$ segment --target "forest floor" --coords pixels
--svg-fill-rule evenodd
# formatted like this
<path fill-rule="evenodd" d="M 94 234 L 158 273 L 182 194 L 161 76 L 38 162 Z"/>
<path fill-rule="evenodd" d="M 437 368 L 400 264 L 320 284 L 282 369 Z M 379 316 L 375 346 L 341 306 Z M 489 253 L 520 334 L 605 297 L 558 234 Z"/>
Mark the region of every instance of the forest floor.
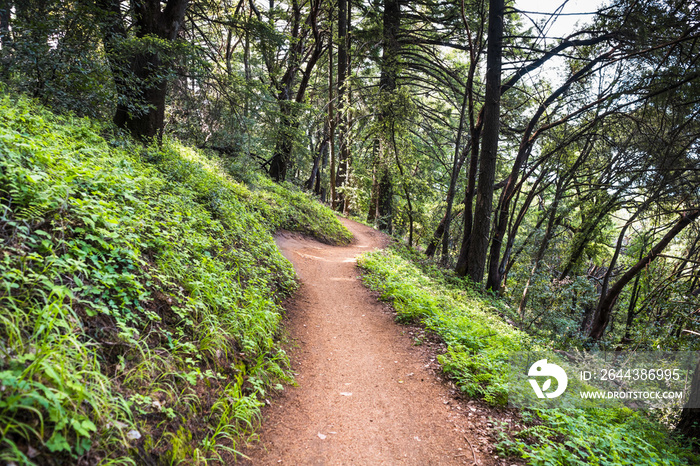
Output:
<path fill-rule="evenodd" d="M 264 412 L 259 441 L 248 446 L 244 452 L 250 459 L 241 459 L 241 464 L 335 465 L 342 464 L 378 465 L 383 464 L 443 465 L 454 464 L 507 465 L 519 462 L 495 457 L 489 425 L 495 419 L 503 420 L 506 415 L 480 402 L 462 399 L 452 383 L 443 379 L 435 359 L 445 348 L 418 327 L 395 324 L 392 307 L 378 301 L 377 296 L 362 285 L 355 259 L 361 253 L 386 246 L 388 237 L 359 223 L 341 219 L 355 237 L 350 246 L 330 246 L 294 233 L 282 233 L 276 238 L 280 249 L 293 264 L 301 281 L 301 289 L 283 305 L 287 309 L 286 325 L 292 345 L 289 350 L 298 386 L 286 388 Z"/>

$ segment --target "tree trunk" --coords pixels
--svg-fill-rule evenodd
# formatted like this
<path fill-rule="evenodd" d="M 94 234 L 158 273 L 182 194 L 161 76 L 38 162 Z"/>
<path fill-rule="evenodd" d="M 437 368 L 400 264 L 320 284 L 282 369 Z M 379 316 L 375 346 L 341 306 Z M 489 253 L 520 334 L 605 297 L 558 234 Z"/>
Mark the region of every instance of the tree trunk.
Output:
<path fill-rule="evenodd" d="M 370 200 L 367 217 L 367 221 L 370 223 L 374 223 L 379 215 L 379 183 L 377 170 L 378 166 L 378 161 L 380 150 L 380 140 L 375 138 L 373 142 L 372 157 L 372 178 Z"/>
<path fill-rule="evenodd" d="M 559 184 L 557 186 L 555 192 L 555 197 L 550 208 L 549 217 L 544 236 L 539 247 L 529 276 L 523 291 L 518 310 L 518 314 L 523 322 L 531 283 L 543 258 L 554 230 L 556 215 L 563 190 L 561 179 Z"/>
<path fill-rule="evenodd" d="M 458 275 L 464 276 L 468 273 L 467 266 L 470 262 L 471 241 L 473 233 L 472 228 L 474 217 L 472 210 L 474 200 L 477 170 L 479 159 L 479 141 L 486 105 L 480 109 L 477 125 L 471 125 L 472 133 L 472 157 L 469 168 L 468 183 L 465 195 L 464 233 L 455 270 Z M 536 60 L 521 68 L 504 84 L 500 88 L 501 95 L 513 88 L 522 77 L 543 65 L 553 57 L 557 56 L 563 51 L 571 47 L 595 45 L 607 39 L 607 35 L 581 40 L 566 40 L 544 54 Z M 479 54 L 474 51 L 481 51 L 481 46 L 470 44 L 471 64 L 468 79 L 467 89 L 470 90 L 473 76 L 471 66 L 476 64 Z M 477 44 L 481 43 L 480 32 L 477 36 Z M 473 103 L 470 103 L 470 112 L 474 111 Z M 495 71 L 487 64 L 487 75 L 489 70 Z M 488 232 L 487 226 L 481 225 L 480 227 Z M 466 27 L 466 18 L 462 17 Z M 485 241 L 488 248 L 488 237 Z M 490 7 L 489 16 L 493 12 Z M 481 254 L 485 257 L 485 249 Z M 490 28 L 489 36 L 493 35 Z M 489 21 L 489 29 L 491 26 L 491 21 Z M 481 259 L 482 264 L 486 259 Z M 478 267 L 483 269 L 483 264 Z"/>
<path fill-rule="evenodd" d="M 350 142 L 349 130 L 350 132 L 350 122 L 352 118 L 352 110 L 349 104 L 352 100 L 352 90 L 351 81 L 346 80 L 346 90 L 348 106 L 345 113 L 345 120 L 346 140 L 344 158 L 345 156 L 345 185 L 350 186 L 351 182 L 352 168 L 353 164 L 352 157 L 352 145 Z M 351 2 L 348 0 L 348 63 L 347 72 L 349 76 L 350 70 L 351 58 L 349 50 L 351 39 L 350 35 L 351 19 Z M 346 216 L 350 215 L 351 198 L 344 194 L 344 199 L 342 213 Z"/>
<path fill-rule="evenodd" d="M 384 0 L 383 25 L 383 53 L 381 63 L 381 70 L 379 86 L 380 99 L 391 102 L 391 97 L 395 90 L 399 64 L 398 58 L 399 48 L 398 36 L 400 24 L 400 0 Z M 391 233 L 393 228 L 392 222 L 393 210 L 393 187 L 390 169 L 390 155 L 392 150 L 387 143 L 380 145 L 380 152 L 378 164 L 379 177 L 378 190 L 378 213 L 377 224 L 379 229 Z M 389 120 L 395 117 L 389 109 L 383 108 L 379 116 L 380 128 L 385 128 L 393 130 L 393 125 L 389 124 Z M 390 136 L 389 141 L 394 139 Z"/>
<path fill-rule="evenodd" d="M 393 230 L 393 185 L 391 180 L 391 176 L 388 165 L 382 165 L 380 168 L 380 178 L 378 187 L 379 192 L 378 197 L 378 208 L 377 227 L 381 230 L 391 234 Z"/>
<path fill-rule="evenodd" d="M 125 58 L 120 58 L 119 41 L 126 38 L 126 29 L 121 13 L 121 2 L 117 0 L 96 0 L 96 5 L 110 16 L 103 26 L 105 46 L 113 74 L 118 95 L 118 101 L 114 121 L 116 125 L 127 130 L 135 137 L 146 143 L 156 137 L 161 140 L 164 127 L 164 118 L 167 89 L 167 80 L 163 75 L 167 73 L 169 65 L 168 60 L 164 60 L 161 52 L 139 52 Z M 162 10 L 161 1 L 151 0 L 144 0 L 133 3 L 133 22 L 138 38 L 153 36 L 172 42 L 177 38 L 190 0 L 168 0 Z"/>
<path fill-rule="evenodd" d="M 531 204 L 534 197 L 544 191 L 548 185 L 547 184 L 537 192 L 536 188 L 548 174 L 548 170 L 543 170 L 532 187 L 514 223 L 509 230 L 508 240 L 499 267 L 499 271 L 502 270 L 501 281 L 505 286 L 508 274 L 518 256 L 529 242 L 534 232 L 538 230 L 544 221 L 548 217 L 545 213 L 538 221 L 537 225 L 529 234 L 517 251 L 513 254 L 512 249 L 519 229 Z M 586 160 L 593 146 L 589 138 L 585 144 L 579 155 L 573 165 L 568 169 L 566 173 L 557 180 L 555 192 L 555 201 L 558 207 L 558 198 L 562 195 L 579 166 Z M 522 177 L 520 184 L 529 177 L 527 174 Z M 555 224 L 559 223 L 560 219 L 555 219 Z M 523 189 L 519 185 L 518 190 Z"/>
<path fill-rule="evenodd" d="M 449 239 L 449 230 L 451 223 L 455 216 L 452 212 L 459 174 L 471 146 L 467 145 L 461 152 L 460 156 L 454 160 L 452 173 L 451 174 L 450 182 L 446 196 L 446 210 L 434 233 L 432 238 L 427 247 L 426 252 L 426 257 L 433 257 L 438 245 L 442 241 L 442 252 L 445 256 L 446 243 Z"/>
<path fill-rule="evenodd" d="M 489 15 L 486 74 L 486 88 L 484 110 L 482 144 L 478 185 L 476 195 L 476 204 L 473 227 L 470 239 L 467 268 L 467 273 L 474 282 L 479 283 L 483 277 L 489 242 L 495 175 L 498 146 L 500 118 L 501 72 L 504 19 L 504 0 L 489 0 Z"/>
<path fill-rule="evenodd" d="M 691 438 L 700 438 L 700 360 L 699 360 L 694 372 L 691 384 L 690 392 L 688 401 L 682 410 L 680 419 L 676 427 L 676 430 Z"/>
<path fill-rule="evenodd" d="M 546 189 L 545 187 L 537 189 L 539 185 L 545 177 L 547 172 L 543 171 L 531 188 L 514 221 L 509 228 L 506 246 L 499 265 L 501 287 L 505 286 L 507 278 L 507 274 L 515 241 L 520 227 L 525 219 L 526 214 L 530 207 L 532 200 Z M 517 198 L 514 204 L 514 210 L 517 204 Z M 521 187 L 517 188 L 520 192 Z"/>
<path fill-rule="evenodd" d="M 294 142 L 294 135 L 298 127 L 298 121 L 294 116 L 292 107 L 293 103 L 285 98 L 278 101 L 280 109 L 280 116 L 279 135 L 276 144 L 273 157 L 270 164 L 269 173 L 270 177 L 276 181 L 284 181 L 291 164 L 291 158 Z"/>
<path fill-rule="evenodd" d="M 485 289 L 499 290 L 502 275 L 505 269 L 505 261 L 500 260 L 501 247 L 507 228 L 510 202 L 518 188 L 517 182 L 521 169 L 527 162 L 533 145 L 542 130 L 534 130 L 539 120 L 549 106 L 568 91 L 572 84 L 587 76 L 591 69 L 599 62 L 607 58 L 610 54 L 604 54 L 591 61 L 574 74 L 562 85 L 551 94 L 538 108 L 535 114 L 530 120 L 522 137 L 518 152 L 516 156 L 505 186 L 500 197 L 495 217 L 495 227 L 489 255 L 489 271 Z"/>
<path fill-rule="evenodd" d="M 594 315 L 590 331 L 588 335 L 593 341 L 599 340 L 603 335 L 611 316 L 613 307 L 625 286 L 642 270 L 655 259 L 676 236 L 688 225 L 697 219 L 700 214 L 700 209 L 696 209 L 682 214 L 680 219 L 652 249 L 645 257 L 640 260 L 623 274 L 614 285 L 610 287 L 606 294 L 602 296 Z"/>
<path fill-rule="evenodd" d="M 151 85 L 135 90 L 131 97 L 133 101 L 141 103 L 147 109 L 137 112 L 129 112 L 128 108 L 121 102 L 117 105 L 114 121 L 117 126 L 127 129 L 131 135 L 140 140 L 146 142 L 157 138 L 161 142 L 164 125 L 164 119 L 167 84 L 166 80 L 160 80 Z M 147 82 L 155 69 L 164 69 L 158 54 L 139 54 L 132 57 L 131 71 L 137 80 Z"/>
<path fill-rule="evenodd" d="M 467 271 L 468 255 L 473 222 L 473 206 L 478 166 L 481 131 L 483 127 L 483 117 L 484 107 L 480 111 L 476 123 L 474 119 L 475 111 L 474 94 L 474 80 L 479 60 L 483 47 L 483 23 L 479 28 L 475 40 L 471 40 L 471 34 L 468 30 L 469 38 L 470 62 L 465 91 L 468 103 L 471 154 L 467 177 L 467 185 L 465 191 L 464 205 L 463 236 L 455 268 L 456 273 L 460 276 L 465 276 Z M 463 26 L 468 29 L 468 21 L 462 13 Z"/>
<path fill-rule="evenodd" d="M 346 105 L 346 80 L 348 72 L 348 0 L 338 0 L 338 45 L 337 108 L 339 153 L 336 180 L 336 188 L 344 188 L 347 182 L 348 168 L 347 114 Z M 341 191 L 337 193 L 337 207 L 341 212 L 345 210 L 346 197 L 344 193 Z"/>
<path fill-rule="evenodd" d="M 392 144 L 394 151 L 395 158 L 401 179 L 402 185 L 406 198 L 408 210 L 409 224 L 409 239 L 408 244 L 409 248 L 413 246 L 413 231 L 414 227 L 413 208 L 409 190 L 407 185 L 405 176 L 404 171 L 401 164 L 395 139 L 395 133 L 392 121 Z"/>
<path fill-rule="evenodd" d="M 631 340 L 631 332 L 635 316 L 637 315 L 636 308 L 640 292 L 639 285 L 641 275 L 638 274 L 633 285 L 632 293 L 630 297 L 630 301 L 628 306 L 627 315 L 624 334 L 620 342 L 622 344 L 629 343 Z M 640 258 L 641 260 L 641 253 Z"/>
<path fill-rule="evenodd" d="M 441 238 L 443 237 L 445 230 L 445 226 L 447 222 L 447 218 L 450 212 L 446 210 L 437 227 L 432 237 L 427 246 L 425 253 L 428 258 L 434 257 L 438 244 L 440 244 Z"/>
<path fill-rule="evenodd" d="M 464 127 L 466 110 L 469 103 L 470 90 L 466 90 L 463 99 L 462 105 L 460 111 L 460 119 L 455 144 L 454 161 L 450 179 L 450 183 L 446 198 L 446 214 L 444 218 L 444 232 L 442 238 L 442 254 L 441 261 L 444 267 L 449 263 L 449 235 L 452 216 L 451 212 L 458 178 L 462 166 L 468 152 L 469 145 L 465 146 L 463 150 L 459 151 L 462 139 L 462 134 Z"/>
<path fill-rule="evenodd" d="M 426 252 L 426 256 L 432 258 L 436 251 L 445 230 L 446 220 L 444 215 L 436 229 L 431 240 L 428 245 Z M 455 220 L 453 219 L 459 214 L 454 212 L 451 216 L 451 220 Z"/>
<path fill-rule="evenodd" d="M 504 277 L 508 276 L 509 272 L 516 262 L 520 255 L 524 250 L 526 246 L 530 244 L 530 240 L 548 217 L 546 215 L 542 215 L 535 226 L 535 228 L 530 231 L 520 246 L 510 257 L 505 268 Z"/>
<path fill-rule="evenodd" d="M 600 301 L 604 300 L 609 288 L 610 280 L 623 246 L 625 234 L 630 225 L 634 222 L 637 217 L 643 210 L 650 201 L 649 199 L 645 204 L 639 208 L 635 212 L 626 223 L 621 230 L 618 237 L 615 250 L 605 274 L 601 286 Z M 587 313 L 581 325 L 582 333 L 588 333 L 594 319 L 595 319 L 596 313 L 591 314 Z M 596 310 L 600 308 L 600 303 L 596 309 Z"/>
<path fill-rule="evenodd" d="M 328 120 L 326 119 L 323 130 L 322 140 L 316 154 L 310 176 L 305 183 L 304 187 L 309 190 L 313 190 L 317 183 L 317 179 L 320 178 L 320 169 L 322 161 L 324 160 L 328 152 L 329 134 L 329 127 Z"/>
<path fill-rule="evenodd" d="M 471 153 L 468 176 L 467 177 L 467 186 L 465 191 L 463 229 L 463 236 L 457 261 L 455 271 L 459 276 L 464 277 L 467 273 L 467 265 L 469 261 L 469 253 L 474 215 L 473 210 L 474 198 L 476 190 L 476 182 L 479 160 L 479 140 L 481 136 L 481 132 L 483 119 L 483 113 L 481 111 L 479 121 L 472 131 L 471 142 Z"/>
<path fill-rule="evenodd" d="M 312 2 L 311 9 L 304 24 L 302 24 L 302 7 L 297 0 L 292 0 L 292 29 L 288 63 L 286 71 L 277 84 L 277 98 L 281 116 L 280 131 L 273 157 L 270 164 L 269 175 L 277 181 L 285 181 L 287 172 L 292 168 L 292 154 L 296 133 L 300 123 L 296 115 L 295 105 L 303 102 L 312 72 L 323 51 L 323 44 L 318 26 L 318 18 L 320 2 Z M 311 28 L 314 42 L 313 47 L 307 50 L 303 31 L 307 26 Z M 293 90 L 298 74 L 301 70 L 302 58 L 308 58 L 306 65 L 302 72 L 296 92 Z"/>
<path fill-rule="evenodd" d="M 334 67 L 333 62 L 333 22 L 330 21 L 329 29 L 330 27 L 328 54 L 329 54 L 328 75 L 328 88 L 329 98 L 328 111 L 330 155 L 329 177 L 330 193 L 330 200 L 331 208 L 335 210 L 336 204 L 336 156 L 335 133 L 335 126 L 336 118 L 334 108 L 334 88 L 335 84 L 333 71 Z M 328 16 L 331 16 L 332 9 Z"/>

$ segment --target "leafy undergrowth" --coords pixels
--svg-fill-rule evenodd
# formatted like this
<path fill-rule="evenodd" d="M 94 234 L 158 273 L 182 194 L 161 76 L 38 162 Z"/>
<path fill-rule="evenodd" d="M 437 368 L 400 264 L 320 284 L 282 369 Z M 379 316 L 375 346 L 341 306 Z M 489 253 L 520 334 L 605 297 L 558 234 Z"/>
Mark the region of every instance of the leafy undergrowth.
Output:
<path fill-rule="evenodd" d="M 260 197 L 263 202 L 258 204 L 261 213 L 272 221 L 272 227 L 276 230 L 284 229 L 304 233 L 328 244 L 348 244 L 352 238 L 352 234 L 343 226 L 329 209 L 313 199 L 311 195 L 303 192 L 289 183 L 279 184 L 275 183 L 268 178 L 258 175 L 251 185 L 251 190 Z"/>
<path fill-rule="evenodd" d="M 339 222 L 336 216 L 331 210 L 315 200 L 311 194 L 302 191 L 297 187 L 288 182 L 280 184 L 274 182 L 267 177 L 251 171 L 244 157 L 228 158 L 225 165 L 226 169 L 234 178 L 247 186 L 254 194 L 258 201 L 255 205 L 256 209 L 272 223 L 270 227 L 274 230 L 287 230 L 300 232 L 311 236 L 324 243 L 337 245 L 348 244 L 352 238 L 352 234 Z"/>
<path fill-rule="evenodd" d="M 290 380 L 287 357 L 279 345 L 280 298 L 295 288 L 293 267 L 280 255 L 271 235 L 279 227 L 312 233 L 329 242 L 347 242 L 349 234 L 332 214 L 301 193 L 265 182 L 253 190 L 227 176 L 220 160 L 168 141 L 161 148 L 140 146 L 110 134 L 110 130 L 90 121 L 53 115 L 22 98 L 0 97 L 0 351 L 0 464 L 184 464 L 227 463 L 234 459 L 237 441 L 253 432 L 267 392 Z"/>
<path fill-rule="evenodd" d="M 466 281 L 421 261 L 418 256 L 402 247 L 393 248 L 364 254 L 357 263 L 365 270 L 364 281 L 369 287 L 381 293 L 381 298 L 392 303 L 399 321 L 418 321 L 439 335 L 447 345 L 447 352 L 438 358 L 444 369 L 467 396 L 482 398 L 495 406 L 507 403 L 508 390 L 509 356 L 512 352 L 526 351 L 539 348 L 528 335 L 505 322 L 503 316 L 507 311 L 502 302 L 479 293 Z M 560 409 L 522 410 L 521 417 L 525 427 L 515 433 L 497 425 L 495 434 L 500 437 L 499 449 L 502 454 L 522 457 L 537 465 L 610 465 L 614 464 L 649 465 L 700 464 L 700 460 L 683 441 L 656 422 L 626 408 L 601 409 Z"/>

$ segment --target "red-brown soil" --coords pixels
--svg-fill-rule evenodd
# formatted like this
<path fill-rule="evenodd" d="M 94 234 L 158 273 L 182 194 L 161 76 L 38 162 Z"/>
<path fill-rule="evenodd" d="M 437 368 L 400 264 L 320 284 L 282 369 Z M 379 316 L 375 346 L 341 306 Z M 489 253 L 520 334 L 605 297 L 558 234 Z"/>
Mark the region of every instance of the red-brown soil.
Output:
<path fill-rule="evenodd" d="M 393 465 L 512 464 L 494 456 L 488 430 L 489 417 L 495 414 L 482 403 L 456 399 L 453 385 L 442 380 L 435 369 L 436 344 L 415 345 L 415 337 L 422 332 L 419 328 L 397 325 L 389 306 L 377 301 L 377 297 L 362 285 L 355 259 L 358 254 L 387 245 L 387 238 L 371 228 L 342 219 L 356 239 L 347 247 L 329 246 L 293 233 L 283 233 L 276 239 L 283 253 L 293 264 L 301 281 L 301 289 L 285 305 L 287 312 L 286 326 L 292 341 L 291 358 L 298 386 L 286 388 L 265 411 L 259 442 L 248 446 L 244 453 L 251 459 L 241 460 L 241 464 L 332 465 Z"/>

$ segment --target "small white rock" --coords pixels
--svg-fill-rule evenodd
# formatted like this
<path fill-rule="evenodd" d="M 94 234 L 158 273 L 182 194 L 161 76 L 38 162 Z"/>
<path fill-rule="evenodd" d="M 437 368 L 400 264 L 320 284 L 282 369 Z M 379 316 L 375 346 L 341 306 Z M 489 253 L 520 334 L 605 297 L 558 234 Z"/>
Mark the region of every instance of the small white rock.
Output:
<path fill-rule="evenodd" d="M 31 446 L 28 446 L 27 451 L 27 456 L 31 459 L 35 458 L 36 457 L 40 454 L 40 452 Z"/>

